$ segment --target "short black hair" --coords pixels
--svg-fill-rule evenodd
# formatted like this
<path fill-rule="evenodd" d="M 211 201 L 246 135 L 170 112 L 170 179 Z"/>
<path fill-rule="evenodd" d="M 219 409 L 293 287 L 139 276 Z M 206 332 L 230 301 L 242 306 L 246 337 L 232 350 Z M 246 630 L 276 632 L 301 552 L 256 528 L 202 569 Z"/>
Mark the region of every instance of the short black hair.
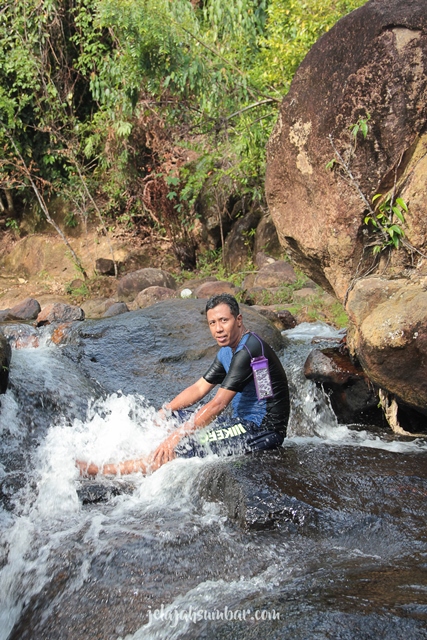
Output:
<path fill-rule="evenodd" d="M 235 297 L 228 293 L 223 293 L 212 296 L 207 302 L 205 308 L 206 313 L 221 304 L 226 304 L 229 306 L 232 316 L 237 317 L 240 313 L 239 306 L 237 301 Z"/>

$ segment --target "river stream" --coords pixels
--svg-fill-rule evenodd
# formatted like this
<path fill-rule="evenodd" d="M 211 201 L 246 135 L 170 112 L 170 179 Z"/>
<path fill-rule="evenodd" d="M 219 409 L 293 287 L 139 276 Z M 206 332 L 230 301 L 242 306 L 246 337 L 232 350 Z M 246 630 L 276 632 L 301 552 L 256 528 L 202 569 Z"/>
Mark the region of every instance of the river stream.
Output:
<path fill-rule="evenodd" d="M 1 397 L 0 420 L 1 541 L 0 552 L 0 640 L 31 639 L 125 640 L 186 638 L 377 639 L 401 638 L 406 640 L 427 638 L 427 479 L 426 474 L 427 444 L 420 439 L 399 439 L 355 425 L 339 425 L 323 394 L 302 375 L 302 365 L 310 349 L 313 335 L 335 336 L 334 331 L 323 325 L 304 325 L 287 333 L 290 341 L 283 358 L 293 392 L 289 435 L 280 454 L 264 454 L 259 463 L 267 474 L 270 455 L 278 486 L 287 493 L 291 514 L 265 529 L 240 526 L 230 515 L 223 502 L 203 492 L 204 479 L 221 464 L 226 472 L 245 473 L 254 483 L 253 470 L 258 461 L 205 459 L 175 460 L 147 478 L 138 474 L 116 479 L 80 480 L 74 460 L 89 459 L 99 464 L 150 452 L 165 436 L 169 427 L 154 425 L 156 407 L 144 395 L 120 391 L 105 393 L 50 341 L 48 332 L 39 347 L 13 350 L 10 389 Z M 160 405 L 166 391 L 158 380 Z M 92 490 L 99 493 L 99 500 L 90 498 Z M 262 473 L 258 493 L 262 497 Z"/>

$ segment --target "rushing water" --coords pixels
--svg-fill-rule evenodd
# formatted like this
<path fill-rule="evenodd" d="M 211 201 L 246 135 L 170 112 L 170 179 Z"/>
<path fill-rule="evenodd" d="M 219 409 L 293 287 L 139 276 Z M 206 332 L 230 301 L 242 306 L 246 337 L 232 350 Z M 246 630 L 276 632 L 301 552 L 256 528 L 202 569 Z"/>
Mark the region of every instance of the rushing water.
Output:
<path fill-rule="evenodd" d="M 244 530 L 229 518 L 223 503 L 210 499 L 199 489 L 205 475 L 218 466 L 218 459 L 175 460 L 151 476 L 100 480 L 95 484 L 79 479 L 74 461 L 80 457 L 98 463 L 142 455 L 153 449 L 166 435 L 168 427 L 155 426 L 155 409 L 141 396 L 119 392 L 106 395 L 79 374 L 78 366 L 61 356 L 59 348 L 48 344 L 14 351 L 10 390 L 0 398 L 1 461 L 0 640 L 21 638 L 129 640 L 175 638 L 352 638 L 427 638 L 427 602 L 426 475 L 427 445 L 420 440 L 407 441 L 377 436 L 365 429 L 339 425 L 323 394 L 301 374 L 313 334 L 329 336 L 332 330 L 324 325 L 304 325 L 287 333 L 290 341 L 284 357 L 292 392 L 292 412 L 282 459 L 288 464 L 285 488 L 295 507 L 295 517 L 267 530 Z M 88 486 L 102 493 L 99 501 L 88 499 Z M 223 464 L 240 472 L 235 462 L 226 460 Z"/>

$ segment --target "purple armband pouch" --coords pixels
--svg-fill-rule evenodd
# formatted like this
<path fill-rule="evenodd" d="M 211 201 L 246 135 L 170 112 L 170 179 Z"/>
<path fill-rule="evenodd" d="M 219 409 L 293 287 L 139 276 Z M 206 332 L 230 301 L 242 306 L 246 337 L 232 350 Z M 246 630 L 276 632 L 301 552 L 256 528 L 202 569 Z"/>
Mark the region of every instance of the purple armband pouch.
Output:
<path fill-rule="evenodd" d="M 250 363 L 253 373 L 256 392 L 259 401 L 274 396 L 273 392 L 269 368 L 268 360 L 264 355 L 264 351 L 262 342 L 257 335 L 251 332 L 260 342 L 262 349 L 262 355 L 254 358 L 245 343 L 244 346 L 251 357 L 251 361 Z"/>

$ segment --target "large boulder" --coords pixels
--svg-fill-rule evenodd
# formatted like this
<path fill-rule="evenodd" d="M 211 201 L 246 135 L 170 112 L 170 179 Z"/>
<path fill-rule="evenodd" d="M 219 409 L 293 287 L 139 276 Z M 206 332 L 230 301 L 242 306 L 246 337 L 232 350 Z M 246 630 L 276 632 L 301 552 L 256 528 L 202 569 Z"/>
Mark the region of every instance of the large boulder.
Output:
<path fill-rule="evenodd" d="M 427 274 L 427 134 L 427 3 L 423 0 L 388 0 L 371 0 L 362 7 L 342 19 L 315 44 L 301 65 L 283 102 L 278 120 L 269 142 L 266 181 L 267 202 L 281 242 L 292 258 L 312 279 L 345 303 L 350 317 L 349 347 L 359 358 L 368 376 L 385 391 L 398 395 L 401 400 L 421 410 L 427 409 L 424 363 L 427 349 L 423 336 L 427 321 L 427 306 L 420 306 L 424 296 L 424 278 Z M 409 207 L 404 224 L 395 218 L 405 233 L 404 248 L 385 249 L 385 237 L 364 222 L 376 194 L 400 196 Z M 382 275 L 381 286 L 365 285 L 363 279 L 370 274 Z M 388 295 L 397 288 L 403 297 Z M 353 129 L 364 120 L 367 128 Z M 332 159 L 336 161 L 332 170 L 326 168 Z M 406 318 L 404 303 L 410 312 Z M 374 244 L 381 250 L 374 254 Z"/>
<path fill-rule="evenodd" d="M 396 184 L 396 193 L 408 203 L 410 212 L 405 226 L 406 238 L 417 249 L 427 254 L 427 184 L 425 180 L 427 165 L 425 124 L 427 120 L 427 3 L 423 0 L 409 0 L 403 4 L 400 0 L 370 0 L 367 4 L 342 19 L 315 44 L 299 68 L 281 108 L 279 118 L 268 144 L 266 191 L 268 205 L 282 244 L 295 262 L 319 284 L 343 300 L 356 273 L 360 275 L 373 258 L 364 222 L 367 208 L 361 194 L 370 201 L 376 193 L 386 194 Z M 326 170 L 326 166 L 335 156 L 331 141 L 342 157 L 349 160 L 353 182 L 347 172 Z M 359 119 L 370 116 L 368 134 L 365 140 L 360 132 L 356 139 L 357 147 L 349 159 L 355 141 L 350 129 Z M 401 269 L 402 260 L 409 262 L 404 252 L 392 252 L 388 270 Z M 414 253 L 415 263 L 422 257 Z"/>
<path fill-rule="evenodd" d="M 26 298 L 21 302 L 16 305 L 10 309 L 7 309 L 0 313 L 0 320 L 5 321 L 21 320 L 25 321 L 35 319 L 41 311 L 40 305 L 38 301 L 32 298 Z"/>
<path fill-rule="evenodd" d="M 350 293 L 348 305 L 352 322 L 348 338 L 353 350 L 357 355 L 372 381 L 404 402 L 427 412 L 427 277 L 420 283 L 409 282 L 404 278 L 389 282 L 382 278 L 372 278 L 358 281 Z"/>
<path fill-rule="evenodd" d="M 119 388 L 123 393 L 142 394 L 148 401 L 156 406 L 176 395 L 206 372 L 218 350 L 218 346 L 212 338 L 207 324 L 205 310 L 206 300 L 170 298 L 149 307 L 114 317 L 74 324 L 71 331 L 64 338 L 65 342 L 61 353 L 79 364 L 82 370 L 91 380 L 95 380 L 107 393 L 115 393 Z M 280 331 L 267 319 L 246 305 L 240 305 L 245 326 L 263 337 L 278 353 L 283 349 L 285 341 Z M 113 369 L 115 374 L 110 376 Z"/>

